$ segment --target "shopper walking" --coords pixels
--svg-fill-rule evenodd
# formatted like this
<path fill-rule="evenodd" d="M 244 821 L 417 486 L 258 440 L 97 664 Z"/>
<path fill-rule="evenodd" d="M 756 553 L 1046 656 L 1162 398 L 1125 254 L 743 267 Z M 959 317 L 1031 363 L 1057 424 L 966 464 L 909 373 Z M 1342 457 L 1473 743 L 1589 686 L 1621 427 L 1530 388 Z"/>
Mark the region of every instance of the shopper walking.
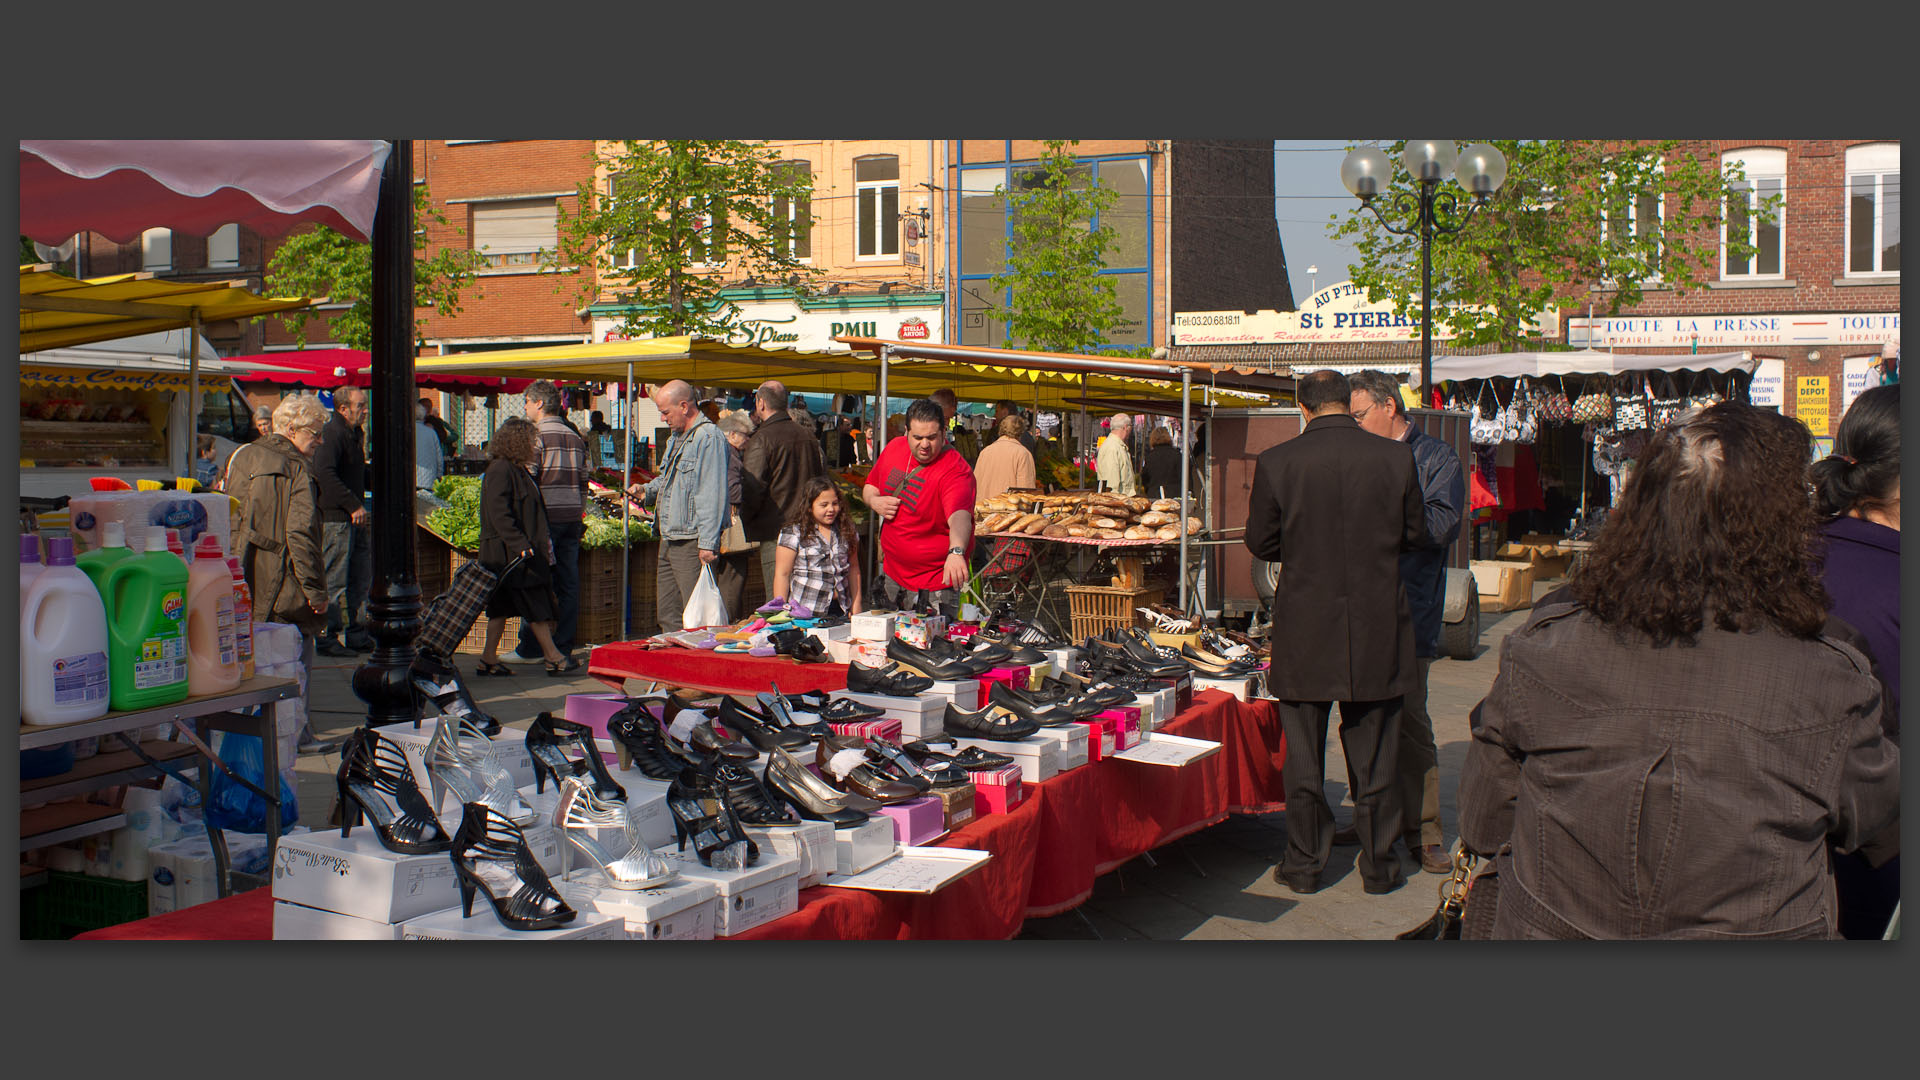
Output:
<path fill-rule="evenodd" d="M 1139 473 L 1139 494 L 1152 499 L 1179 499 L 1181 495 L 1181 454 L 1174 446 L 1171 432 L 1166 426 L 1156 426 L 1149 437 L 1149 448 Z"/>
<path fill-rule="evenodd" d="M 1400 801 L 1395 787 L 1402 700 L 1417 684 L 1413 628 L 1408 602 L 1399 580 L 1399 554 L 1420 544 L 1424 534 L 1421 493 L 1410 448 L 1365 433 L 1348 413 L 1353 390 L 1344 374 L 1321 369 L 1298 380 L 1298 402 L 1309 418 L 1300 435 L 1259 455 L 1253 479 L 1244 543 L 1256 557 L 1283 565 L 1273 601 L 1272 657 L 1267 686 L 1278 705 L 1287 752 L 1282 771 L 1286 794 L 1287 849 L 1273 876 L 1296 893 L 1316 892 L 1333 843 L 1334 819 L 1324 794 L 1324 748 L 1332 703 L 1340 704 L 1340 736 L 1353 779 L 1354 818 L 1361 846 L 1358 866 L 1366 893 L 1390 893 L 1406 881 L 1392 847 L 1402 834 Z"/>
<path fill-rule="evenodd" d="M 1883 690 L 1865 654 L 1842 639 L 1808 558 L 1818 524 L 1805 490 L 1811 435 L 1797 421 L 1734 401 L 1693 413 L 1655 434 L 1573 583 L 1542 598 L 1524 626 L 1505 639 L 1497 680 L 1472 717 L 1472 738 L 1459 789 L 1461 838 L 1469 850 L 1492 859 L 1498 882 L 1491 934 L 1498 938 L 1688 938 L 1730 940 L 1837 937 L 1838 921 L 1828 849 L 1852 852 L 1898 824 L 1899 752 L 1882 731 Z"/>
<path fill-rule="evenodd" d="M 550 380 L 536 380 L 524 390 L 525 417 L 535 425 L 535 444 L 538 456 L 535 474 L 547 515 L 547 525 L 553 544 L 552 589 L 558 606 L 551 638 L 562 653 L 570 654 L 575 642 L 580 601 L 579 559 L 587 485 L 586 442 L 566 417 L 559 390 Z M 545 662 L 543 649 L 527 623 L 523 622 L 517 650 L 503 658 L 509 663 L 531 664 Z"/>
<path fill-rule="evenodd" d="M 784 522 L 806 506 L 803 490 L 809 480 L 827 475 L 823 455 L 810 426 L 804 427 L 793 420 L 787 388 L 777 380 L 768 380 L 755 391 L 753 413 L 757 425 L 742 454 L 742 467 L 766 493 L 758 506 L 750 499 L 743 504 L 748 511 L 743 520 L 746 540 L 758 543 L 764 581 L 770 588 L 775 576 L 775 544 Z"/>
<path fill-rule="evenodd" d="M 969 558 L 976 490 L 973 471 L 947 440 L 940 406 L 925 398 L 911 402 L 905 415 L 906 437 L 889 442 L 882 450 L 863 488 L 863 500 L 881 520 L 879 592 L 883 600 L 896 609 L 934 609 L 956 620 L 959 613 L 959 592 L 970 579 Z"/>
<path fill-rule="evenodd" d="M 445 462 L 438 434 L 430 424 L 431 416 L 428 404 L 423 399 L 416 403 L 416 421 L 414 433 L 414 449 L 415 489 L 432 493 L 435 482 L 445 472 Z"/>
<path fill-rule="evenodd" d="M 1132 420 L 1128 414 L 1116 413 L 1111 418 L 1109 435 L 1100 443 L 1096 460 L 1096 476 L 1102 490 L 1133 497 L 1138 491 L 1132 460 L 1126 444 L 1132 430 Z"/>
<path fill-rule="evenodd" d="M 655 390 L 653 400 L 672 434 L 664 451 L 659 476 L 643 485 L 633 484 L 628 491 L 653 507 L 660 541 L 657 569 L 658 617 L 664 633 L 683 629 L 682 614 L 703 567 L 716 562 L 728 520 L 728 445 L 716 426 L 697 409 L 691 384 L 675 379 Z"/>
<path fill-rule="evenodd" d="M 497 574 L 520 562 L 499 582 L 486 607 L 487 627 L 477 675 L 511 675 L 511 670 L 501 665 L 498 650 L 508 617 L 520 617 L 523 630 L 536 642 L 548 674 L 554 677 L 580 669 L 580 661 L 559 648 L 553 636 L 558 604 L 552 588 L 557 548 L 552 542 L 543 493 L 532 476 L 540 461 L 539 434 L 533 422 L 512 417 L 497 429 L 490 443 L 490 459 L 482 478 L 478 560 Z"/>
<path fill-rule="evenodd" d="M 373 645 L 367 629 L 365 607 L 371 588 L 371 516 L 364 499 L 367 489 L 364 424 L 367 408 L 367 391 L 346 384 L 333 391 L 334 414 L 323 430 L 314 458 L 330 601 L 325 634 L 315 647 L 322 656 L 342 657 L 371 651 Z"/>

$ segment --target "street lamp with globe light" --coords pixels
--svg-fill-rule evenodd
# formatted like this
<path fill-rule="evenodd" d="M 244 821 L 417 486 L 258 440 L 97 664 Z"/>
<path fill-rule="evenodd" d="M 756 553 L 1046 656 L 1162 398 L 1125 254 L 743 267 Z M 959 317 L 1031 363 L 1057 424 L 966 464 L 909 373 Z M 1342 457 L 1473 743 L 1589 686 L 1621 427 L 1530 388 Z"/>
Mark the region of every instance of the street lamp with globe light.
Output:
<path fill-rule="evenodd" d="M 1434 233 L 1449 234 L 1460 232 L 1477 209 L 1485 205 L 1506 179 L 1507 163 L 1503 154 L 1489 143 L 1476 143 L 1459 153 L 1451 140 L 1407 141 L 1401 162 L 1418 184 L 1417 192 L 1400 191 L 1390 194 L 1395 206 L 1403 215 L 1417 215 L 1417 224 L 1407 228 L 1397 227 L 1385 218 L 1373 200 L 1387 194 L 1394 175 L 1387 155 L 1375 147 L 1353 149 L 1341 163 L 1341 181 L 1390 233 L 1420 236 L 1422 255 L 1422 335 L 1421 392 L 1431 385 L 1431 246 Z M 1462 213 L 1457 196 L 1452 190 L 1440 191 L 1440 183 L 1450 170 L 1472 199 Z"/>

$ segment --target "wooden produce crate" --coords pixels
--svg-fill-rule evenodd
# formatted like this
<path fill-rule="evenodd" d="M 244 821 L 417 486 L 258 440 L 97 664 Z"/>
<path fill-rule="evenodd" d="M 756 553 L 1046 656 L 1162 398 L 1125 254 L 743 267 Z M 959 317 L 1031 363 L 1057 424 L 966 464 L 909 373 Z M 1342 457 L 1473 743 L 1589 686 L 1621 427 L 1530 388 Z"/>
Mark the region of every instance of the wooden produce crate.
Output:
<path fill-rule="evenodd" d="M 628 592 L 630 611 L 625 640 L 647 637 L 659 632 L 657 597 L 657 563 L 659 556 L 659 540 L 649 540 L 634 544 L 628 548 L 629 565 Z"/>
<path fill-rule="evenodd" d="M 575 638 L 578 643 L 601 644 L 626 640 L 622 625 L 624 606 L 621 590 L 622 561 L 628 554 L 623 548 L 581 549 L 579 562 L 580 598 Z"/>
<path fill-rule="evenodd" d="M 1069 585 L 1065 588 L 1069 598 L 1072 636 L 1077 641 L 1115 629 L 1123 629 L 1140 624 L 1142 620 L 1136 609 L 1162 603 L 1165 593 L 1161 586 L 1149 586 L 1127 589 L 1104 586 Z"/>
<path fill-rule="evenodd" d="M 414 543 L 416 570 L 423 605 L 445 591 L 451 580 L 453 548 L 444 540 L 423 525 L 416 525 Z"/>

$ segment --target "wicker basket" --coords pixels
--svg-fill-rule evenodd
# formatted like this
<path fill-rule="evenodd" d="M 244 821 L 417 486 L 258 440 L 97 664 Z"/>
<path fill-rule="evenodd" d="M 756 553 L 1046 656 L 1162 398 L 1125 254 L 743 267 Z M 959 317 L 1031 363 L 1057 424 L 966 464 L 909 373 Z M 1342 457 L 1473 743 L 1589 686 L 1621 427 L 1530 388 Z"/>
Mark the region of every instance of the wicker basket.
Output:
<path fill-rule="evenodd" d="M 1133 627 L 1141 621 L 1136 608 L 1150 606 L 1162 602 L 1165 590 L 1159 586 L 1127 589 L 1104 586 L 1069 585 L 1066 589 L 1069 599 L 1072 635 L 1077 642 L 1109 630 Z"/>

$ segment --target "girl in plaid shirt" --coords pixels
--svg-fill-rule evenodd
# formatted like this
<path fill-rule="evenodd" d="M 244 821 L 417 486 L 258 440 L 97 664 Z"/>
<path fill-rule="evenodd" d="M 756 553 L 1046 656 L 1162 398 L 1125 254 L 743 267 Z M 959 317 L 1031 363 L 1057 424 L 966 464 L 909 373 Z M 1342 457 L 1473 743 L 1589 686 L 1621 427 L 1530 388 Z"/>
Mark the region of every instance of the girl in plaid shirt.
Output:
<path fill-rule="evenodd" d="M 849 615 L 863 610 L 859 566 L 855 556 L 856 535 L 839 490 L 825 476 L 807 479 L 799 508 L 789 518 L 778 537 L 772 595 L 807 607 L 822 615 L 836 602 Z"/>

